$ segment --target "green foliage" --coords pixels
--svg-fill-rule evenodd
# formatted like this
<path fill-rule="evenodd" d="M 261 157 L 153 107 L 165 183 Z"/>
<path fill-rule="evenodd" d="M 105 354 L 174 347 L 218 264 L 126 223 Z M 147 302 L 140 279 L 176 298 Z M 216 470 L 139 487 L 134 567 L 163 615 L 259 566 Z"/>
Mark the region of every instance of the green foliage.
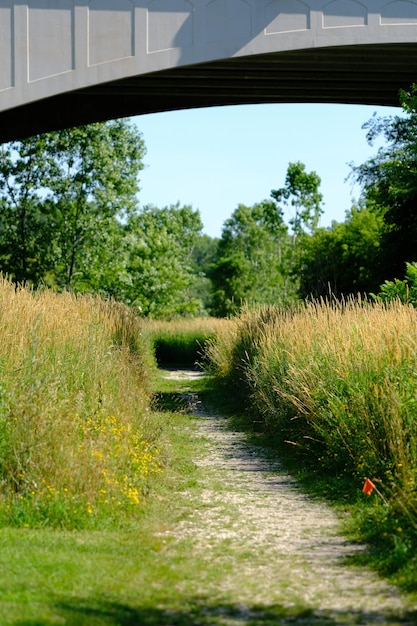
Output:
<path fill-rule="evenodd" d="M 322 209 L 322 196 L 319 191 L 320 179 L 315 172 L 307 173 L 304 164 L 297 162 L 288 165 L 284 188 L 271 191 L 272 200 L 264 201 L 249 208 L 240 204 L 230 219 L 225 222 L 218 248 L 217 259 L 211 274 L 213 285 L 213 300 L 212 311 L 215 315 L 227 316 L 237 313 L 245 303 L 252 305 L 267 304 L 287 304 L 295 301 L 298 281 L 297 273 L 308 232 L 315 232 Z M 293 213 L 289 221 L 291 234 L 283 219 L 284 209 L 290 207 Z"/>
<path fill-rule="evenodd" d="M 282 215 L 285 209 L 290 208 L 291 215 L 289 222 L 291 229 L 290 244 L 288 248 L 285 271 L 286 275 L 285 286 L 285 295 L 287 292 L 287 285 L 291 279 L 299 287 L 300 268 L 309 234 L 312 235 L 316 232 L 319 220 L 323 210 L 321 205 L 322 201 L 322 195 L 319 190 L 321 179 L 314 171 L 309 173 L 305 172 L 305 165 L 300 162 L 295 162 L 288 165 L 284 187 L 277 190 L 271 190 L 271 196 L 280 208 Z"/>
<path fill-rule="evenodd" d="M 374 206 L 374 210 L 384 217 L 384 229 L 381 240 L 380 259 L 382 276 L 391 281 L 402 272 L 406 261 L 415 261 L 417 238 L 417 92 L 415 84 L 409 91 L 402 91 L 400 96 L 403 115 L 382 118 L 373 117 L 363 126 L 368 130 L 367 139 L 372 146 L 376 139 L 382 137 L 386 143 L 378 149 L 377 154 L 360 166 L 352 167 L 352 176 L 362 185 L 364 198 Z"/>
<path fill-rule="evenodd" d="M 417 262 L 412 263 L 406 263 L 406 275 L 404 280 L 394 279 L 394 281 L 385 281 L 380 287 L 380 291 L 378 295 L 374 296 L 377 301 L 390 302 L 394 300 L 399 300 L 404 303 L 408 303 L 417 306 Z"/>
<path fill-rule="evenodd" d="M 195 275 L 194 283 L 189 293 L 195 298 L 201 301 L 202 305 L 202 312 L 207 314 L 212 308 L 212 285 L 211 276 L 212 270 L 216 262 L 217 255 L 218 239 L 213 238 L 206 234 L 202 234 L 197 237 L 194 244 L 192 252 L 192 268 Z"/>
<path fill-rule="evenodd" d="M 204 334 L 198 335 L 186 333 L 174 336 L 170 334 L 164 335 L 159 334 L 154 340 L 154 349 L 158 365 L 164 367 L 171 366 L 194 367 L 198 361 L 202 359 L 203 346 L 207 338 Z"/>
<path fill-rule="evenodd" d="M 322 200 L 322 195 L 319 191 L 321 180 L 316 172 L 306 173 L 304 164 L 300 162 L 295 162 L 288 165 L 285 182 L 285 187 L 271 191 L 271 196 L 278 204 L 282 203 L 286 206 L 291 207 L 293 214 L 289 220 L 293 233 L 297 236 L 301 234 L 305 229 L 312 233 L 316 229 L 323 210 L 321 206 Z"/>
<path fill-rule="evenodd" d="M 113 297 L 135 307 L 148 317 L 168 317 L 202 313 L 204 305 L 198 289 L 204 289 L 204 301 L 208 303 L 209 291 L 204 270 L 197 267 L 194 247 L 201 237 L 202 224 L 199 214 L 190 207 L 173 206 L 160 209 L 149 206 L 141 210 L 137 208 L 138 175 L 143 166 L 144 142 L 135 126 L 124 119 L 63 130 L 3 146 L 0 164 L 0 269 L 17 282 L 28 282 L 35 286 L 45 284 L 59 290 L 70 289 L 74 292 L 91 292 Z"/>
<path fill-rule="evenodd" d="M 196 276 L 194 272 L 192 255 L 194 245 L 201 233 L 202 225 L 199 213 L 188 206 L 180 207 L 178 204 L 160 209 L 152 206 L 148 206 L 130 216 L 126 228 L 128 243 L 128 258 L 126 269 L 129 280 L 124 287 L 123 300 L 139 309 L 143 315 L 154 318 L 163 318 L 197 314 L 201 309 L 201 302 L 194 297 L 193 287 Z"/>
<path fill-rule="evenodd" d="M 120 269 L 113 255 L 114 249 L 118 247 L 119 220 L 126 217 L 135 205 L 138 188 L 138 174 L 143 166 L 144 144 L 139 132 L 128 121 L 120 120 L 59 131 L 9 144 L 3 148 L 0 164 L 0 208 L 5 226 L 0 233 L 0 268 L 18 282 L 29 281 L 35 285 L 44 282 L 54 286 L 71 288 L 77 291 L 91 291 L 98 283 L 112 289 L 109 279 L 110 271 L 116 275 Z"/>
<path fill-rule="evenodd" d="M 0 173 L 0 258 L 2 271 L 13 277 L 19 282 L 29 280 L 36 283 L 41 279 L 45 270 L 53 260 L 53 252 L 49 243 L 53 229 L 53 220 L 49 219 L 48 210 L 41 202 L 40 193 L 44 185 L 44 174 L 45 160 L 44 153 L 45 141 L 39 137 L 28 139 L 20 143 L 15 142 L 1 146 Z"/>
<path fill-rule="evenodd" d="M 225 223 L 218 246 L 217 259 L 211 274 L 213 285 L 213 313 L 218 316 L 227 316 L 238 311 L 244 302 L 255 303 L 283 302 L 293 297 L 294 288 L 288 279 L 287 273 L 289 242 L 287 228 L 283 221 L 282 214 L 274 202 L 265 201 L 250 207 L 240 205 Z"/>
<path fill-rule="evenodd" d="M 203 272 L 204 276 L 208 274 L 212 265 L 215 262 L 218 240 L 206 234 L 201 234 L 195 239 L 192 251 L 192 259 L 195 270 Z"/>
<path fill-rule="evenodd" d="M 296 270 L 300 278 L 299 294 L 303 298 L 311 297 L 316 298 L 332 295 L 338 297 L 361 293 L 370 293 L 378 287 L 381 281 L 379 264 L 380 242 L 383 225 L 382 217 L 366 206 L 353 208 L 347 213 L 345 222 L 341 223 L 334 222 L 330 228 L 319 228 L 309 237 L 305 239 L 302 255 Z"/>

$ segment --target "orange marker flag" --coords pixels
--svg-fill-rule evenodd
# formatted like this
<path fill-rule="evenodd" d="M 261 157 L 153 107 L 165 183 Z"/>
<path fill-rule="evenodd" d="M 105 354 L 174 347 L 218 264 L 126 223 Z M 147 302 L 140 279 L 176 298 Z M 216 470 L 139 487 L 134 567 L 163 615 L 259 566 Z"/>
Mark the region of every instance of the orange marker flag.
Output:
<path fill-rule="evenodd" d="M 367 477 L 363 486 L 362 491 L 364 493 L 367 495 L 371 495 L 375 487 L 374 483 L 368 478 Z"/>

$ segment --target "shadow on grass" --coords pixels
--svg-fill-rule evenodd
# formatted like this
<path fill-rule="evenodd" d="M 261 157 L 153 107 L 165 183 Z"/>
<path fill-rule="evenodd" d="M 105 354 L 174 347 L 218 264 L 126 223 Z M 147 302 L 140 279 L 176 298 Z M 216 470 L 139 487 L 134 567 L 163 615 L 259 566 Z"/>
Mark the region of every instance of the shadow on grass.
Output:
<path fill-rule="evenodd" d="M 184 394 L 169 392 L 157 392 L 152 399 L 152 409 L 157 412 L 189 412 L 192 410 L 190 404 L 191 400 L 190 396 L 193 394 Z"/>
<path fill-rule="evenodd" d="M 387 626 L 412 625 L 417 623 L 417 611 L 403 616 L 384 615 L 378 613 L 355 610 L 342 611 L 338 610 L 330 611 L 314 610 L 310 608 L 288 608 L 278 605 L 263 607 L 249 607 L 241 605 L 219 604 L 210 604 L 203 600 L 191 599 L 184 609 L 166 609 L 149 607 L 135 608 L 111 602 L 99 601 L 90 605 L 84 601 L 58 604 L 55 608 L 57 612 L 53 620 L 16 621 L 13 626 L 50 626 L 57 623 L 56 618 L 63 619 L 66 626 L 220 626 L 233 623 L 237 626 L 324 626 L 351 625 L 355 624 Z"/>
<path fill-rule="evenodd" d="M 203 373 L 201 369 L 195 368 L 182 369 L 171 368 L 159 371 L 166 372 L 164 388 L 155 391 L 152 400 L 152 407 L 155 412 L 180 412 L 193 413 L 197 411 L 201 400 L 201 395 L 206 392 L 207 388 L 211 388 L 211 380 Z"/>

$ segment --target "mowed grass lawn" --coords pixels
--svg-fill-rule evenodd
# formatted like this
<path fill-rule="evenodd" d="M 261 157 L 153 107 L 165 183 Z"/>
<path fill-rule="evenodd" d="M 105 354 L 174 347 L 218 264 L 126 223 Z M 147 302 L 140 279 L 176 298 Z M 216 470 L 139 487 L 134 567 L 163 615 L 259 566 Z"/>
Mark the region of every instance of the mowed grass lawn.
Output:
<path fill-rule="evenodd" d="M 0 557 L 1 577 L 0 624 L 33 625 L 64 624 L 68 625 L 141 624 L 166 624 L 163 615 L 166 610 L 187 610 L 187 602 L 178 594 L 177 585 L 187 583 L 190 594 L 192 587 L 191 573 L 187 564 L 187 550 L 185 545 L 183 555 L 176 550 L 174 555 L 170 556 L 168 542 L 153 532 L 136 527 L 127 532 L 64 532 L 3 529 L 0 533 Z"/>
<path fill-rule="evenodd" d="M 181 411 L 173 413 L 167 411 L 160 414 L 166 445 L 170 447 L 171 461 L 165 472 L 163 481 L 154 485 L 152 495 L 120 529 L 96 530 L 65 530 L 18 528 L 0 528 L 0 625 L 41 626 L 64 624 L 68 626 L 193 624 L 195 610 L 201 611 L 200 599 L 194 598 L 195 580 L 201 574 L 190 563 L 190 548 L 186 541 L 173 543 L 170 533 L 174 530 L 177 521 L 193 511 L 184 491 L 198 490 L 197 469 L 191 459 L 200 454 L 205 443 L 194 436 L 194 418 Z M 164 392 L 170 393 L 170 386 L 165 383 Z"/>

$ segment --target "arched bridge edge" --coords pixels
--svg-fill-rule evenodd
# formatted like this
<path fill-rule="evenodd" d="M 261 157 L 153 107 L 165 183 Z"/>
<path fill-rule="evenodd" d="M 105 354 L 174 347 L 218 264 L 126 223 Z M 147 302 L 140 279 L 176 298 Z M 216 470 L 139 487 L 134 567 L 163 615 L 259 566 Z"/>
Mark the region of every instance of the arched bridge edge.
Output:
<path fill-rule="evenodd" d="M 387 52 L 394 47 L 412 50 L 417 40 L 417 0 L 3 0 L 0 4 L 0 116 L 9 111 L 60 98 L 64 94 L 105 92 L 104 86 L 146 83 L 146 76 L 155 87 L 159 75 L 162 83 L 179 72 L 195 75 L 200 67 L 208 80 L 216 67 L 220 73 L 212 85 L 220 84 L 222 68 L 227 68 L 228 75 L 237 62 L 239 77 L 245 64 L 250 68 L 258 63 L 267 72 L 267 58 L 271 63 L 272 76 L 276 70 L 278 55 L 289 60 L 293 54 L 313 70 L 315 56 L 319 60 L 341 51 L 351 50 L 356 64 L 360 50 L 380 48 L 385 62 Z M 412 52 L 408 57 L 399 54 L 398 62 L 406 65 L 397 69 L 411 76 L 416 68 Z M 164 110 L 155 88 L 154 110 Z M 216 104 L 220 99 L 214 94 L 201 105 Z M 121 113 L 133 107 L 121 107 Z M 361 65 L 357 67 L 360 83 Z"/>

